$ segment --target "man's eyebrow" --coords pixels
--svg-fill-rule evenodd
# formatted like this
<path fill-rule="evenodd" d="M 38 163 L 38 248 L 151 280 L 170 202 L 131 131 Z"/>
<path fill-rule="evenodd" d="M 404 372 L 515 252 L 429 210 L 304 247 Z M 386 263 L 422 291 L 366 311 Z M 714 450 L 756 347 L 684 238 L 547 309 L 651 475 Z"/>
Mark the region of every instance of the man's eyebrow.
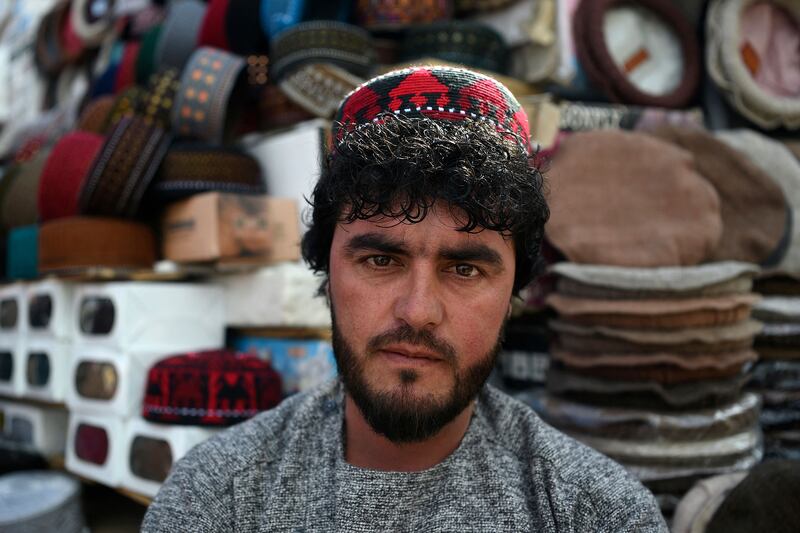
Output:
<path fill-rule="evenodd" d="M 477 243 L 473 243 L 451 248 L 444 248 L 439 252 L 439 256 L 447 260 L 454 261 L 477 262 L 485 263 L 494 266 L 503 267 L 503 261 L 501 256 L 498 252 L 486 245 Z"/>
<path fill-rule="evenodd" d="M 354 236 L 345 244 L 345 249 L 350 255 L 358 251 L 371 250 L 379 251 L 385 253 L 398 255 L 407 254 L 408 250 L 400 241 L 391 238 L 385 235 L 372 232 L 374 233 L 366 233 Z"/>

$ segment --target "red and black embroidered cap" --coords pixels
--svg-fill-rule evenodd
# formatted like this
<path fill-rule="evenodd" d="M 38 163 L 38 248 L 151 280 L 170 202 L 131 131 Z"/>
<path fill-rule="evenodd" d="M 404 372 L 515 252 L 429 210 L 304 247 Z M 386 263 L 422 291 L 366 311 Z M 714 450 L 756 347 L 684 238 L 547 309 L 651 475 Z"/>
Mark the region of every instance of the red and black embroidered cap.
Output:
<path fill-rule="evenodd" d="M 240 422 L 277 405 L 282 400 L 282 384 L 280 376 L 269 363 L 253 355 L 225 350 L 213 350 L 172 356 L 158 362 L 149 370 L 143 405 L 143 417 L 149 421 L 172 424 L 215 426 L 227 426 Z"/>
<path fill-rule="evenodd" d="M 379 115 L 387 112 L 415 117 L 425 117 L 441 120 L 459 121 L 468 119 L 491 122 L 500 132 L 517 134 L 524 142 L 526 150 L 530 151 L 530 133 L 527 115 L 517 100 L 505 86 L 493 78 L 465 69 L 440 66 L 420 66 L 393 71 L 365 82 L 345 97 L 336 115 L 332 131 L 334 143 L 339 143 L 346 134 L 362 125 L 380 120 Z"/>

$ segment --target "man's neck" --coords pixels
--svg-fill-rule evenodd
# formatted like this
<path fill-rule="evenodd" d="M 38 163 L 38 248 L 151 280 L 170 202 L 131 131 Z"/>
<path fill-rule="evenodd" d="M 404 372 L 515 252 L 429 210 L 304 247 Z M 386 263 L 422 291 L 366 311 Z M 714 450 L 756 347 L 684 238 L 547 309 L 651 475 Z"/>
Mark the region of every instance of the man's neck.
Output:
<path fill-rule="evenodd" d="M 385 437 L 375 432 L 365 419 L 349 395 L 345 394 L 345 460 L 353 466 L 385 471 L 413 472 L 431 468 L 445 459 L 456 450 L 468 428 L 474 408 L 474 401 L 452 421 L 431 438 L 422 442 L 398 444 L 392 442 Z"/>

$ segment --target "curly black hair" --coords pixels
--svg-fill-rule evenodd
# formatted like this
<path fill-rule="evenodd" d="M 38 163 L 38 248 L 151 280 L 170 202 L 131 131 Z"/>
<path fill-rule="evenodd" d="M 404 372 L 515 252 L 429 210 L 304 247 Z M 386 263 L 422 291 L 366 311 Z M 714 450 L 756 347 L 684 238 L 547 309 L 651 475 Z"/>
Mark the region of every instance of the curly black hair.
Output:
<path fill-rule="evenodd" d="M 327 157 L 309 203 L 312 209 L 308 230 L 302 240 L 302 254 L 314 271 L 328 275 L 330 249 L 336 224 L 381 215 L 412 223 L 422 221 L 435 202 L 439 201 L 460 209 L 465 216 L 458 231 L 477 232 L 487 228 L 512 238 L 515 251 L 514 295 L 540 272 L 540 247 L 549 211 L 545 201 L 543 175 L 524 146 L 520 137 L 512 133 L 500 133 L 492 123 L 478 120 L 446 121 L 422 117 L 408 117 L 388 113 L 345 134 Z"/>

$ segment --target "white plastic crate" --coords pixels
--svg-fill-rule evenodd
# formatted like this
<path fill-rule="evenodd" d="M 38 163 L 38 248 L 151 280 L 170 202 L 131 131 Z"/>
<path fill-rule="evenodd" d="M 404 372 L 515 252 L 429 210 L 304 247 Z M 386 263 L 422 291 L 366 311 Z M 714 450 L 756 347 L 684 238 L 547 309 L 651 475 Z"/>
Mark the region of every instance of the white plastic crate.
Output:
<path fill-rule="evenodd" d="M 27 311 L 26 284 L 19 282 L 6 285 L 0 287 L 0 319 L 0 337 L 13 336 L 24 336 L 27 332 Z M 7 317 L 11 316 L 11 311 L 12 307 L 16 309 L 13 325 L 5 323 Z"/>
<path fill-rule="evenodd" d="M 127 282 L 82 285 L 77 288 L 74 300 L 74 341 L 87 345 L 105 346 L 110 349 L 137 352 L 157 351 L 178 352 L 188 351 L 200 347 L 217 347 L 224 343 L 224 301 L 221 289 L 208 284 Z M 108 333 L 92 333 L 106 329 Z"/>
<path fill-rule="evenodd" d="M 196 445 L 208 439 L 221 430 L 217 428 L 207 428 L 194 426 L 169 425 L 150 423 L 139 416 L 128 421 L 125 442 L 126 458 L 121 483 L 122 487 L 149 497 L 154 497 L 158 491 L 162 483 L 135 474 L 133 470 L 132 454 L 134 442 L 137 437 L 162 441 L 168 445 L 172 466 L 190 450 Z"/>
<path fill-rule="evenodd" d="M 176 354 L 169 351 L 113 351 L 103 346 L 75 343 L 73 346 L 66 400 L 68 408 L 83 412 L 104 415 L 113 414 L 120 417 L 127 418 L 141 413 L 147 374 L 151 366 L 158 361 Z M 78 387 L 78 372 L 82 365 L 103 364 L 113 366 L 113 374 L 116 386 L 113 395 L 107 399 L 98 398 L 99 394 L 92 395 L 82 394 Z M 196 351 L 202 349 L 219 349 L 222 344 L 214 346 L 197 346 L 185 351 Z M 111 371 L 107 370 L 101 374 L 107 383 L 111 380 Z M 81 368 L 93 368 L 85 366 Z"/>
<path fill-rule="evenodd" d="M 19 396 L 23 394 L 25 381 L 25 349 L 24 336 L 14 334 L 12 335 L 0 335 L 0 394 L 8 396 Z"/>
<path fill-rule="evenodd" d="M 22 363 L 24 376 L 22 396 L 52 402 L 64 402 L 70 378 L 71 343 L 67 341 L 53 338 L 40 338 L 31 336 L 24 352 Z M 47 374 L 46 379 L 38 379 L 45 377 L 43 372 L 34 370 L 43 364 L 47 364 Z"/>
<path fill-rule="evenodd" d="M 264 268 L 252 273 L 218 276 L 213 280 L 225 291 L 226 321 L 230 327 L 285 327 L 330 328 L 330 311 L 323 297 L 316 296 L 322 279 L 314 274 L 305 264 L 286 263 Z"/>
<path fill-rule="evenodd" d="M 27 300 L 25 322 L 31 338 L 42 338 L 67 340 L 71 339 L 73 330 L 72 325 L 74 321 L 73 317 L 74 309 L 73 299 L 75 284 L 70 282 L 66 282 L 53 279 L 49 279 L 29 284 L 27 291 Z M 49 300 L 49 320 L 35 323 L 34 311 L 46 306 Z"/>
<path fill-rule="evenodd" d="M 125 427 L 124 421 L 118 417 L 87 414 L 71 411 L 69 417 L 69 425 L 67 435 L 66 456 L 65 465 L 67 470 L 108 486 L 115 487 L 119 485 L 125 465 L 125 451 L 124 447 Z M 93 430 L 102 430 L 107 439 L 106 454 L 97 455 L 96 461 L 86 459 L 92 455 L 79 456 L 80 451 L 76 449 L 76 438 L 82 424 Z"/>
<path fill-rule="evenodd" d="M 3 440 L 13 445 L 29 451 L 37 452 L 47 457 L 55 456 L 64 454 L 67 434 L 68 420 L 68 412 L 64 408 L 52 406 L 37 406 L 14 402 L 3 402 L 2 409 L 4 415 Z"/>

